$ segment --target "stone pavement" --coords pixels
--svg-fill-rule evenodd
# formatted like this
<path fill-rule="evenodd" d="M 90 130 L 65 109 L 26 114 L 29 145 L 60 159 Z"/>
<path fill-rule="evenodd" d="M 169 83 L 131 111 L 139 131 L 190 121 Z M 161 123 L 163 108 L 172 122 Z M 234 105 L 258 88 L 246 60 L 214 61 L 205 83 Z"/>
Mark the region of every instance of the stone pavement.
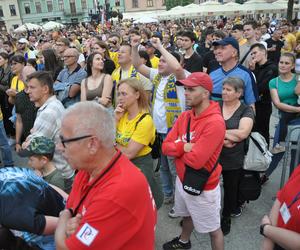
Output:
<path fill-rule="evenodd" d="M 270 180 L 263 186 L 262 193 L 259 199 L 248 204 L 240 217 L 232 219 L 231 233 L 225 237 L 225 250 L 256 250 L 260 248 L 260 243 L 262 238 L 259 233 L 259 229 L 260 221 L 264 214 L 268 214 L 273 204 L 275 195 L 279 188 L 281 174 L 282 164 L 280 163 L 272 175 Z M 170 240 L 179 235 L 181 229 L 179 225 L 180 219 L 172 219 L 168 217 L 168 212 L 171 208 L 171 205 L 165 205 L 158 211 L 158 219 L 156 231 L 156 249 L 158 250 L 162 249 L 163 243 Z M 194 232 L 191 239 L 192 245 L 192 250 L 210 250 L 210 240 L 208 234 L 199 234 Z M 23 159 L 14 154 L 15 162 L 15 166 L 26 166 L 26 160 Z M 275 123 L 274 119 L 273 117 L 271 124 Z M 273 134 L 273 130 L 272 132 L 269 134 Z"/>

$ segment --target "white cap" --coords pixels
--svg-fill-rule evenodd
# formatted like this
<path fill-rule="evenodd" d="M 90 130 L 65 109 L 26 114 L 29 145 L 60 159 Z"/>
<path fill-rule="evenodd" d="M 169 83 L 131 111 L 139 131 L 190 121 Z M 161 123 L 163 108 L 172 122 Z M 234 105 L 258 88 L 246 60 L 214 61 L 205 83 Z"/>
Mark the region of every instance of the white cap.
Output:
<path fill-rule="evenodd" d="M 28 40 L 26 38 L 22 38 L 18 40 L 18 43 L 22 43 L 25 44 L 23 43 L 29 44 Z"/>

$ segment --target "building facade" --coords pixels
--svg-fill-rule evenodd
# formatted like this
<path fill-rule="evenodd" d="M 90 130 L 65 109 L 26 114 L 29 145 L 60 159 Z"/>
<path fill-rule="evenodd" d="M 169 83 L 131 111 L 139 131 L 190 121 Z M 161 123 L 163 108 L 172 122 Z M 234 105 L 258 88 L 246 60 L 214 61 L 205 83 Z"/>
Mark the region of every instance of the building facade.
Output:
<path fill-rule="evenodd" d="M 103 9 L 108 8 L 122 12 L 124 11 L 123 0 L 58 0 L 18 0 L 21 18 L 23 23 L 29 23 L 42 24 L 49 21 L 56 21 L 65 24 L 69 23 L 90 22 L 92 17 L 99 14 Z"/>
<path fill-rule="evenodd" d="M 125 13 L 126 12 L 133 12 L 148 11 L 152 11 L 165 10 L 166 8 L 165 4 L 165 0 L 124 0 Z"/>
<path fill-rule="evenodd" d="M 22 23 L 20 16 L 20 13 L 17 0 L 3 0 L 1 1 L 0 2 L 0 30 L 5 30 L 9 31 L 14 29 L 21 25 Z"/>

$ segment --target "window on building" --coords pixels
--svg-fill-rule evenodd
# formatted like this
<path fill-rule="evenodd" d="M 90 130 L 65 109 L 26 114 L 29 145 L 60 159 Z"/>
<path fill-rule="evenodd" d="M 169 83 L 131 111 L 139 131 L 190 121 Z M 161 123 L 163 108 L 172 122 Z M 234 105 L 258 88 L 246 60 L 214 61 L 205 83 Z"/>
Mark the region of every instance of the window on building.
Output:
<path fill-rule="evenodd" d="M 81 0 L 81 3 L 82 9 L 87 9 L 87 1 L 85 0 Z"/>
<path fill-rule="evenodd" d="M 147 7 L 153 7 L 153 0 L 147 0 Z"/>
<path fill-rule="evenodd" d="M 0 6 L 0 17 L 4 17 L 4 15 L 2 6 Z"/>
<path fill-rule="evenodd" d="M 132 0 L 132 8 L 138 8 L 138 0 Z"/>
<path fill-rule="evenodd" d="M 120 1 L 118 0 L 115 1 L 115 6 L 118 7 L 120 6 Z"/>
<path fill-rule="evenodd" d="M 165 6 L 165 0 L 162 0 L 162 6 Z"/>
<path fill-rule="evenodd" d="M 42 13 L 41 4 L 40 2 L 35 2 L 36 12 L 38 13 Z"/>
<path fill-rule="evenodd" d="M 11 16 L 16 16 L 17 14 L 16 13 L 16 9 L 15 5 L 9 5 L 10 12 Z"/>
<path fill-rule="evenodd" d="M 76 5 L 75 0 L 70 0 L 70 9 L 72 14 L 76 14 Z"/>
<path fill-rule="evenodd" d="M 64 4 L 63 0 L 58 0 L 58 7 L 59 11 L 64 11 Z"/>
<path fill-rule="evenodd" d="M 47 6 L 48 12 L 52 12 L 53 10 L 53 5 L 52 0 L 47 0 Z"/>
<path fill-rule="evenodd" d="M 31 12 L 30 7 L 30 3 L 24 3 L 25 14 L 30 14 Z"/>

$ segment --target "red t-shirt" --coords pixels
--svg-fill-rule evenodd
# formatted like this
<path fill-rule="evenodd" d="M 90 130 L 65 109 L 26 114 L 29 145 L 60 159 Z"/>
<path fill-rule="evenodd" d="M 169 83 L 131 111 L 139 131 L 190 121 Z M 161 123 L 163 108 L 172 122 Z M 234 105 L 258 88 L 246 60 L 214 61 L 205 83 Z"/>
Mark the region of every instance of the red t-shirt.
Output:
<path fill-rule="evenodd" d="M 280 202 L 281 204 L 285 203 L 287 206 L 289 210 L 291 216 L 287 223 L 288 224 L 285 224 L 282 217 L 280 211 L 279 214 L 277 224 L 278 227 L 284 228 L 295 232 L 300 233 L 300 164 L 294 171 L 292 175 L 286 184 L 277 194 L 277 198 Z"/>
<path fill-rule="evenodd" d="M 80 225 L 77 230 L 73 235 L 66 239 L 67 248 L 76 250 L 93 249 L 97 250 L 102 249 L 114 250 L 116 249 L 129 250 L 138 249 L 153 250 L 155 241 L 156 207 L 149 186 L 144 176 L 125 156 L 121 155 L 114 165 L 95 185 L 89 192 L 86 197 L 78 212 L 83 215 Z M 75 209 L 79 202 L 82 196 L 86 196 L 86 189 L 92 183 L 88 183 L 89 177 L 88 173 L 83 171 L 79 171 L 75 179 L 72 190 L 67 202 L 67 208 Z M 111 162 L 117 157 L 118 153 Z"/>

